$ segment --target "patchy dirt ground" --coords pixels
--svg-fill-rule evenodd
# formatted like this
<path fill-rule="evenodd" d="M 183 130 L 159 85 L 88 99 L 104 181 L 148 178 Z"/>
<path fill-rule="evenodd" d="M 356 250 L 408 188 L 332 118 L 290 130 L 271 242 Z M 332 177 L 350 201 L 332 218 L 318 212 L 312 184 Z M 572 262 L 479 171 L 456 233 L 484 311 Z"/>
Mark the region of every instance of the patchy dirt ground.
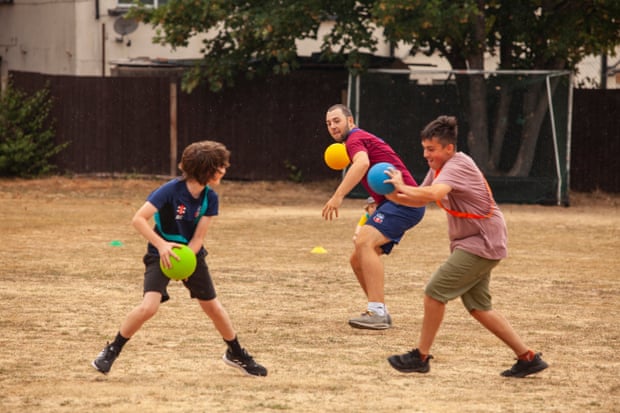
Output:
<path fill-rule="evenodd" d="M 206 240 L 208 259 L 220 298 L 231 315 L 241 341 L 258 360 L 270 369 L 268 378 L 246 378 L 220 361 L 225 344 L 179 282 L 170 286 L 172 300 L 129 342 L 108 376 L 100 375 L 89 364 L 107 341 L 112 339 L 123 317 L 141 298 L 143 240 L 129 224 L 133 213 L 161 180 L 63 178 L 57 177 L 38 180 L 0 180 L 0 231 L 2 238 L 0 277 L 0 411 L 13 412 L 379 412 L 620 412 L 620 262 L 618 255 L 620 197 L 606 194 L 573 194 L 571 208 L 502 204 L 509 228 L 510 256 L 495 270 L 492 285 L 495 304 L 533 348 L 542 351 L 551 368 L 536 376 L 520 380 L 500 378 L 499 372 L 513 364 L 511 351 L 468 316 L 458 301 L 450 303 L 435 345 L 431 372 L 426 375 L 403 375 L 390 368 L 385 357 L 412 348 L 421 325 L 423 285 L 433 270 L 448 256 L 445 213 L 430 206 L 423 222 L 408 234 L 390 256 L 385 258 L 387 303 L 396 326 L 384 332 L 353 330 L 346 320 L 366 307 L 363 295 L 348 265 L 352 234 L 364 201 L 348 198 L 337 221 L 323 222 L 319 212 L 337 183 L 327 182 L 314 184 L 225 182 L 217 189 L 221 196 L 221 213 Z M 309 253 L 316 245 L 327 249 L 326 255 Z"/>

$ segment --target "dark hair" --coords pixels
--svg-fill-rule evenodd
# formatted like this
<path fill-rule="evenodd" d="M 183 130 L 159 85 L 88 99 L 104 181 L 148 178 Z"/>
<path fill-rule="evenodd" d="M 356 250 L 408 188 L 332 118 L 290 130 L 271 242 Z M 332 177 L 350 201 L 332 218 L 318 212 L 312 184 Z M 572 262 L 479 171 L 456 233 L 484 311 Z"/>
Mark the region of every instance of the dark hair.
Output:
<path fill-rule="evenodd" d="M 346 116 L 344 117 L 353 117 L 353 115 L 351 109 L 347 106 L 343 104 L 335 104 L 330 107 L 327 111 L 327 112 L 331 112 L 338 109 Z"/>
<path fill-rule="evenodd" d="M 187 146 L 183 152 L 181 161 L 179 167 L 183 174 L 183 179 L 194 179 L 202 185 L 206 185 L 208 181 L 213 178 L 220 168 L 227 168 L 229 165 L 230 153 L 224 145 L 218 142 L 205 140 L 193 143 Z"/>
<path fill-rule="evenodd" d="M 421 131 L 421 140 L 429 140 L 436 137 L 440 143 L 444 146 L 448 144 L 452 144 L 456 145 L 458 132 L 457 121 L 456 117 L 452 116 L 440 116 L 431 122 Z"/>

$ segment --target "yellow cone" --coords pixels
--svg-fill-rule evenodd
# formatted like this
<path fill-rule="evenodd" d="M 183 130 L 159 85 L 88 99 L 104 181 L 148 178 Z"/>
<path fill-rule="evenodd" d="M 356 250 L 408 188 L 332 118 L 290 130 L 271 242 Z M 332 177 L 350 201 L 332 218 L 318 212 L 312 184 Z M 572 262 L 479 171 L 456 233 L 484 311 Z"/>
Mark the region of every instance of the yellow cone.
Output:
<path fill-rule="evenodd" d="M 321 246 L 315 246 L 311 251 L 311 253 L 316 254 L 324 254 L 328 251 Z"/>

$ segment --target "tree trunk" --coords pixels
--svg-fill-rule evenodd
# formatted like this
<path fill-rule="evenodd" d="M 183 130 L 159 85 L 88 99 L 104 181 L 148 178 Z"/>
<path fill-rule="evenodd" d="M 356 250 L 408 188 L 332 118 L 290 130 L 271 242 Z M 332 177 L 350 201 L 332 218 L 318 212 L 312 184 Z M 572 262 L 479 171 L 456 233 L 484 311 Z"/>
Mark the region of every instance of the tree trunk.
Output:
<path fill-rule="evenodd" d="M 482 170 L 486 171 L 488 163 L 489 154 L 488 145 L 488 123 L 486 93 L 486 87 L 484 75 L 473 75 L 469 77 L 470 88 L 469 93 L 470 130 L 468 133 L 467 140 L 470 154 Z"/>
<path fill-rule="evenodd" d="M 510 120 L 510 108 L 513 98 L 513 88 L 506 82 L 500 82 L 501 87 L 499 99 L 496 110 L 494 114 L 494 131 L 493 129 L 490 145 L 490 153 L 488 169 L 490 173 L 497 175 L 504 174 L 500 169 L 501 160 L 506 136 Z M 514 54 L 513 40 L 510 32 L 508 32 L 500 38 L 500 70 L 505 69 L 513 69 L 514 58 Z M 499 79 L 504 79 L 500 75 Z"/>
<path fill-rule="evenodd" d="M 521 143 L 519 151 L 516 160 L 508 174 L 510 176 L 524 177 L 529 176 L 534 160 L 538 140 L 542 124 L 548 112 L 549 107 L 548 105 L 546 84 L 543 84 L 536 87 L 532 87 L 526 94 L 523 105 L 524 121 L 524 127 L 522 132 Z M 551 84 L 551 96 L 559 82 L 552 79 Z"/>
<path fill-rule="evenodd" d="M 474 74 L 469 77 L 469 120 L 470 130 L 467 136 L 467 140 L 470 154 L 482 170 L 486 172 L 489 156 L 488 131 L 488 122 L 486 92 L 486 82 L 483 74 Z M 475 19 L 474 28 L 474 37 L 473 41 L 475 45 L 467 59 L 471 69 L 476 70 L 484 70 L 485 29 L 484 0 L 478 0 L 478 13 Z"/>
<path fill-rule="evenodd" d="M 512 94 L 509 90 L 508 86 L 504 85 L 501 90 L 499 101 L 495 115 L 494 129 L 492 134 L 490 154 L 487 170 L 495 174 L 500 174 L 499 170 L 500 166 L 501 158 L 505 137 L 509 122 L 509 111 L 512 98 Z"/>

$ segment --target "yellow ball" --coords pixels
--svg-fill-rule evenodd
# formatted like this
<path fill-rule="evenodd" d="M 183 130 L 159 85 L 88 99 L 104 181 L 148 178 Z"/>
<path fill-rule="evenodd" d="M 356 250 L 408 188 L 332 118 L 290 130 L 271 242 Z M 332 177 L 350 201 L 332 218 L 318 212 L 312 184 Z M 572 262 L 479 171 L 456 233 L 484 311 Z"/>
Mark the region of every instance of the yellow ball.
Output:
<path fill-rule="evenodd" d="M 342 143 L 333 143 L 326 148 L 324 155 L 324 160 L 328 167 L 335 170 L 341 170 L 345 168 L 350 164 L 350 160 L 347 153 L 345 145 Z"/>

